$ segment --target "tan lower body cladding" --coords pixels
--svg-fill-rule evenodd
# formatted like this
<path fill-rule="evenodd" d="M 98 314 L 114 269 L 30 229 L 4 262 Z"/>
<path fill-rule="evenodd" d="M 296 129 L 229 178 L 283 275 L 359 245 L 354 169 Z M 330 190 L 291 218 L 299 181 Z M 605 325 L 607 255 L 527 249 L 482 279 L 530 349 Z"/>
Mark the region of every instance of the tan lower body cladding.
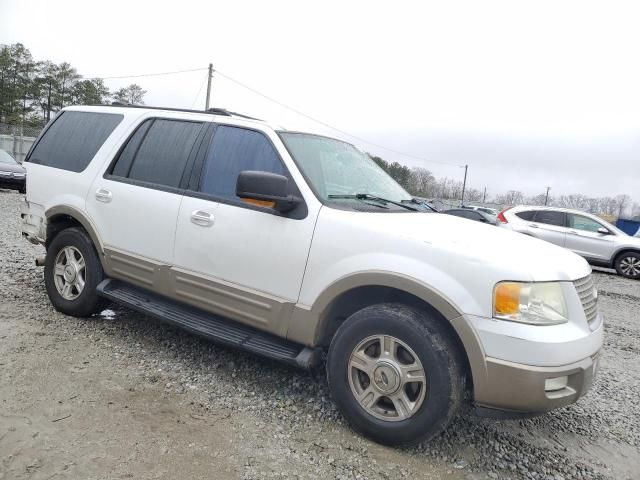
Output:
<path fill-rule="evenodd" d="M 266 294 L 241 287 L 222 280 L 171 267 L 128 253 L 105 249 L 104 265 L 105 273 L 112 278 L 122 280 L 155 293 L 268 332 L 284 337 L 294 304 Z"/>

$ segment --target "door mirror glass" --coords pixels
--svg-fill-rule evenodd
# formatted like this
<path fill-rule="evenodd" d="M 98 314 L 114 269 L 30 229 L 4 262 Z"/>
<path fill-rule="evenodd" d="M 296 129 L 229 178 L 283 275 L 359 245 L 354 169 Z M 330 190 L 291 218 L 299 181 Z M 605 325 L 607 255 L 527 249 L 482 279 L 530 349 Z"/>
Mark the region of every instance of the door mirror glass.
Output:
<path fill-rule="evenodd" d="M 236 189 L 236 195 L 246 202 L 252 204 L 264 207 L 273 208 L 280 212 L 286 212 L 292 210 L 301 200 L 289 194 L 288 178 L 282 175 L 261 171 L 241 171 L 237 178 Z"/>

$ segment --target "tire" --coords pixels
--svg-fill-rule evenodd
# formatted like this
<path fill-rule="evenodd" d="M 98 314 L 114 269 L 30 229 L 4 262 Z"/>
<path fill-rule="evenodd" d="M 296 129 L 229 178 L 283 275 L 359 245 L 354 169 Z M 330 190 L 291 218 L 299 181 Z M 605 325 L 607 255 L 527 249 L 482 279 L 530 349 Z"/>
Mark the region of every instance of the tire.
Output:
<path fill-rule="evenodd" d="M 96 251 L 91 241 L 83 229 L 73 227 L 64 230 L 57 234 L 47 249 L 47 253 L 45 261 L 44 276 L 47 293 L 53 306 L 60 312 L 77 317 L 87 317 L 104 309 L 108 302 L 104 299 L 98 296 L 96 287 L 104 279 L 104 273 Z M 63 296 L 65 290 L 59 291 L 60 281 L 67 285 L 67 277 L 56 275 L 56 262 L 66 260 L 69 267 L 77 273 L 74 278 L 78 279 L 78 271 L 84 280 L 84 284 L 80 292 L 78 286 L 71 288 L 67 297 Z M 84 259 L 84 269 L 78 269 L 74 265 L 81 265 L 80 258 Z M 69 255 L 65 252 L 72 252 L 76 261 L 69 261 Z"/>
<path fill-rule="evenodd" d="M 640 279 L 640 252 L 622 252 L 616 259 L 614 266 L 618 274 L 626 278 L 635 279 Z"/>
<path fill-rule="evenodd" d="M 350 316 L 339 328 L 330 345 L 327 361 L 327 376 L 332 395 L 340 411 L 355 430 L 377 442 L 386 445 L 411 445 L 431 439 L 445 428 L 460 408 L 464 394 L 464 378 L 459 350 L 436 314 L 401 304 L 387 303 L 367 307 Z M 386 397 L 378 387 L 391 388 L 403 381 L 387 367 L 382 365 L 385 359 L 381 354 L 370 369 L 373 374 L 363 374 L 352 362 L 354 349 L 368 345 L 369 339 L 381 335 L 396 339 L 397 353 L 409 354 L 407 363 L 419 364 L 411 359 L 415 354 L 425 373 L 424 383 L 416 382 L 407 387 L 420 392 L 424 389 L 424 394 L 412 392 L 415 410 L 404 418 L 391 400 L 391 396 Z M 376 394 L 381 395 L 372 408 L 362 407 L 355 394 L 372 388 L 374 392 L 367 394 L 369 404 Z M 379 350 L 379 344 L 377 339 L 363 351 L 359 351 L 358 356 Z M 396 398 L 406 387 L 398 387 Z M 367 377 L 371 388 L 364 389 Z M 397 415 L 389 414 L 394 409 Z"/>

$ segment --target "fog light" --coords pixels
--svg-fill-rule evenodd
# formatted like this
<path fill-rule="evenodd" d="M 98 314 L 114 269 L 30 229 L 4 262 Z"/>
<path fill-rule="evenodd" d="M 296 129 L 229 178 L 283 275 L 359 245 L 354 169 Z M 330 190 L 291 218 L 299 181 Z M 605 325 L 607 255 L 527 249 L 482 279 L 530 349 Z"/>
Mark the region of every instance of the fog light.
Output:
<path fill-rule="evenodd" d="M 568 376 L 561 376 L 563 377 L 550 378 L 545 380 L 545 392 L 551 392 L 561 390 L 567 387 L 568 383 Z"/>

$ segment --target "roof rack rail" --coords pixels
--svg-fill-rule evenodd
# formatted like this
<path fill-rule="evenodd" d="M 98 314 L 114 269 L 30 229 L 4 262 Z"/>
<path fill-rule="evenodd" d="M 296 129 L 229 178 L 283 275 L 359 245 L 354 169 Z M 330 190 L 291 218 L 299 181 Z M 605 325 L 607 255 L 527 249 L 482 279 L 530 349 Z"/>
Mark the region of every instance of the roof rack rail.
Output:
<path fill-rule="evenodd" d="M 117 101 L 113 101 L 110 105 L 91 105 L 94 106 L 106 106 L 147 109 L 193 113 L 208 113 L 208 114 L 242 118 L 257 121 L 263 121 L 263 120 L 240 113 L 229 111 L 223 108 L 210 108 L 206 110 L 199 110 L 180 108 L 162 107 L 139 105 Z"/>
<path fill-rule="evenodd" d="M 239 117 L 252 120 L 262 121 L 263 120 L 243 114 L 231 111 L 229 111 L 223 108 L 210 108 L 205 112 L 209 113 L 228 116 L 232 116 Z"/>

